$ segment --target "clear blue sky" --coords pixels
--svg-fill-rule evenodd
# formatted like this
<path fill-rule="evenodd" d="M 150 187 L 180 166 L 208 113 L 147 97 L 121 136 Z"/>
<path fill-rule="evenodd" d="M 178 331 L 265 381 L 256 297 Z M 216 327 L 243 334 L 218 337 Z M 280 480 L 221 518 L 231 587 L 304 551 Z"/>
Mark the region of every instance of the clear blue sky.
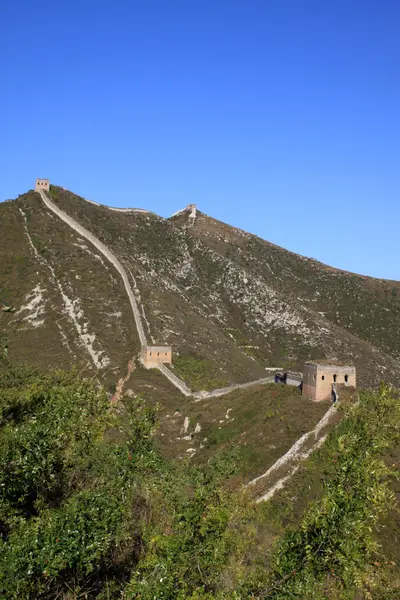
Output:
<path fill-rule="evenodd" d="M 340 268 L 375 276 L 400 279 L 400 254 L 398 236 L 400 215 L 400 2 L 396 0 L 39 0 L 2 0 L 0 10 L 0 171 L 0 200 L 12 198 L 32 187 L 37 175 L 106 205 L 143 207 L 167 217 L 187 203 L 197 203 L 202 211 L 292 250 Z"/>

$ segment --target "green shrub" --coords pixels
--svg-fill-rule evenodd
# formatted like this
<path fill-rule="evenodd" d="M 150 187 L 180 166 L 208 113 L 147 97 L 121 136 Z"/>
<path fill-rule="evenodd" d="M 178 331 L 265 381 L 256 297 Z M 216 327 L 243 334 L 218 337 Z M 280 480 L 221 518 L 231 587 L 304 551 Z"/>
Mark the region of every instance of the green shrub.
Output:
<path fill-rule="evenodd" d="M 390 477 L 397 475 L 392 469 L 387 467 L 382 459 L 384 452 L 399 441 L 400 405 L 398 395 L 392 388 L 382 386 L 379 393 L 363 392 L 359 405 L 347 408 L 348 418 L 343 420 L 322 451 L 326 457 L 327 471 L 324 483 L 324 494 L 319 501 L 310 506 L 297 530 L 286 532 L 278 544 L 273 558 L 271 571 L 266 576 L 263 584 L 265 588 L 259 597 L 283 600 L 287 598 L 311 599 L 328 598 L 354 598 L 355 590 L 359 588 L 369 560 L 378 547 L 375 538 L 375 529 L 379 520 L 394 504 L 394 496 L 390 488 Z M 326 589 L 336 590 L 335 595 L 325 596 Z M 339 595 L 346 590 L 349 595 Z M 260 581 L 255 588 L 261 587 Z"/>
<path fill-rule="evenodd" d="M 119 597 L 124 587 L 127 597 L 134 597 L 139 589 L 142 597 L 189 597 L 193 593 L 216 591 L 218 577 L 240 545 L 243 510 L 237 506 L 237 497 L 224 486 L 235 470 L 235 457 L 217 457 L 205 468 L 178 465 L 164 460 L 154 446 L 157 410 L 137 398 L 114 410 L 103 390 L 71 373 L 55 372 L 44 374 L 37 369 L 8 367 L 0 372 L 0 406 L 2 410 L 0 429 L 0 459 L 4 467 L 0 474 L 0 598 L 13 599 L 67 597 L 70 592 L 77 597 L 98 597 L 113 590 L 114 597 Z M 159 582 L 159 568 L 166 575 Z"/>
<path fill-rule="evenodd" d="M 127 409 L 123 425 L 118 420 L 104 391 L 78 377 L 76 373 L 53 372 L 45 375 L 36 369 L 19 367 L 0 372 L 0 405 L 2 409 L 0 436 L 0 459 L 4 467 L 0 474 L 0 598 L 39 598 L 53 591 L 55 595 L 65 588 L 77 589 L 85 585 L 94 586 L 116 568 L 124 570 L 124 565 L 132 562 L 132 553 L 121 558 L 118 551 L 123 544 L 140 536 L 141 522 L 147 506 L 140 492 L 147 476 L 150 485 L 153 475 L 162 463 L 152 444 L 155 416 L 154 409 L 148 409 L 138 399 Z M 114 427 L 124 432 L 118 444 L 107 441 L 107 434 Z M 132 522 L 134 513 L 139 522 Z"/>
<path fill-rule="evenodd" d="M 224 593 L 222 581 L 222 574 L 234 581 L 236 576 L 234 569 L 230 572 L 230 567 L 251 541 L 252 531 L 248 526 L 248 521 L 251 510 L 248 500 L 244 494 L 234 494 L 226 485 L 227 480 L 236 472 L 237 453 L 219 454 L 204 467 L 191 469 L 189 481 L 193 490 L 190 495 L 182 494 L 174 498 L 173 518 L 163 522 L 163 527 L 150 527 L 146 533 L 147 551 L 137 570 L 126 589 L 127 598 L 140 598 L 144 600 L 151 600 L 155 598 L 172 599 L 232 597 L 234 590 Z"/>
<path fill-rule="evenodd" d="M 157 409 L 136 398 L 116 407 L 111 405 L 104 390 L 79 378 L 75 371 L 43 373 L 36 369 L 2 364 L 0 371 L 0 460 L 3 467 L 0 474 L 0 598 L 15 600 L 63 598 L 189 599 L 244 600 L 248 598 L 351 599 L 363 584 L 367 563 L 376 552 L 375 529 L 380 517 L 393 505 L 393 495 L 388 487 L 393 473 L 380 458 L 399 439 L 400 403 L 396 393 L 384 385 L 378 393 L 363 392 L 359 406 L 346 408 L 347 415 L 322 449 L 325 479 L 322 497 L 307 509 L 298 528 L 284 532 L 267 564 L 260 554 L 249 563 L 248 556 L 256 535 L 255 508 L 235 480 L 240 455 L 233 449 L 217 454 L 206 464 L 196 466 L 187 461 L 174 462 L 165 460 L 154 447 L 154 432 L 157 425 Z"/>

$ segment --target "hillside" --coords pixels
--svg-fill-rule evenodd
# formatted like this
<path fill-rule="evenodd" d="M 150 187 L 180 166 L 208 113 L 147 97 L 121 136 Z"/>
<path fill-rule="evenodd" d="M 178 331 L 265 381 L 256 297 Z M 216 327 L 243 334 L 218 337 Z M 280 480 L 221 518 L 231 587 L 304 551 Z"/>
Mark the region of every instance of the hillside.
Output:
<path fill-rule="evenodd" d="M 220 222 L 198 211 L 192 220 L 189 209 L 167 220 L 141 209 L 119 211 L 89 202 L 57 186 L 52 186 L 50 196 L 54 203 L 103 242 L 119 259 L 131 277 L 149 341 L 173 346 L 175 372 L 194 390 L 209 389 L 265 377 L 267 368 L 295 367 L 301 370 L 305 360 L 315 358 L 339 358 L 356 363 L 360 385 L 376 385 L 380 380 L 397 381 L 400 374 L 400 342 L 397 335 L 400 324 L 400 283 L 355 275 L 331 268 L 273 245 L 255 236 Z M 17 359 L 39 362 L 44 365 L 63 366 L 76 362 L 95 373 L 111 388 L 119 378 L 125 375 L 129 359 L 137 355 L 140 345 L 127 298 L 119 274 L 96 249 L 48 210 L 37 193 L 31 191 L 15 200 L 0 204 L 1 239 L 0 298 L 17 308 L 15 315 L 2 315 L 1 327 L 8 335 L 10 350 Z"/>
<path fill-rule="evenodd" d="M 192 208 L 181 210 L 168 220 L 142 209 L 111 209 L 86 200 L 62 188 L 52 185 L 47 198 L 107 247 L 127 274 L 148 343 L 173 345 L 173 365 L 171 369 L 194 393 L 270 378 L 275 368 L 293 367 L 302 370 L 305 359 L 328 357 L 355 362 L 359 386 L 374 386 L 382 379 L 396 383 L 400 376 L 398 329 L 400 325 L 400 284 L 342 272 L 287 251 L 250 234 L 220 222 L 197 210 L 194 219 Z M 101 382 L 110 394 L 141 394 L 150 404 L 159 404 L 160 428 L 157 439 L 164 453 L 171 456 L 190 456 L 201 459 L 230 441 L 240 445 L 245 477 L 254 476 L 267 470 L 280 454 L 285 454 L 296 439 L 314 427 L 327 407 L 299 404 L 299 392 L 291 390 L 277 400 L 272 386 L 238 390 L 221 399 L 198 397 L 199 402 L 190 402 L 160 371 L 143 369 L 137 360 L 141 344 L 132 309 L 121 275 L 106 256 L 86 238 L 50 210 L 38 193 L 31 191 L 14 200 L 0 204 L 0 300 L 16 309 L 14 313 L 0 313 L 1 334 L 8 340 L 9 354 L 14 363 L 23 362 L 65 368 L 75 363 L 81 371 Z M 265 435 L 272 439 L 265 445 Z"/>
<path fill-rule="evenodd" d="M 166 459 L 154 445 L 156 411 L 140 399 L 130 399 L 114 405 L 101 387 L 76 373 L 13 366 L 0 352 L 0 523 L 0 597 L 12 600 L 92 599 L 237 600 L 296 599 L 301 600 L 397 600 L 400 587 L 398 564 L 399 531 L 395 524 L 399 517 L 390 483 L 397 478 L 391 462 L 399 458 L 391 449 L 399 442 L 399 394 L 384 385 L 375 393 L 362 391 L 359 404 L 344 407 L 347 414 L 319 451 L 315 452 L 271 502 L 253 503 L 255 486 L 242 487 L 241 469 L 247 458 L 233 449 L 213 453 L 204 464 Z M 267 407 L 258 390 L 248 411 L 279 409 L 277 402 Z M 280 396 L 282 415 L 287 416 L 287 395 Z M 276 415 L 270 414 L 274 427 L 268 431 L 277 434 Z M 231 428 L 237 411 L 228 414 Z M 381 459 L 386 454 L 388 466 Z"/>
<path fill-rule="evenodd" d="M 398 393 L 382 386 L 378 393 L 361 392 L 360 408 L 352 407 L 358 396 L 351 388 L 341 395 L 339 411 L 327 401 L 315 403 L 303 397 L 297 388 L 272 383 L 274 370 L 290 367 L 303 370 L 304 360 L 330 358 L 355 363 L 359 388 L 376 387 L 381 379 L 397 384 L 399 376 L 400 283 L 345 273 L 285 250 L 188 207 L 167 220 L 142 209 L 113 209 L 86 200 L 54 185 L 46 196 L 32 191 L 0 205 L 0 303 L 0 334 L 1 448 L 6 466 L 0 504 L 0 538 L 15 575 L 16 587 L 0 579 L 0 585 L 19 598 L 18 585 L 29 591 L 24 597 L 50 598 L 69 589 L 90 591 L 89 597 L 116 597 L 126 584 L 126 597 L 205 598 L 264 598 L 264 588 L 279 583 L 272 597 L 285 598 L 281 579 L 293 597 L 314 598 L 316 581 L 323 598 L 354 598 L 336 595 L 338 580 L 326 574 L 338 563 L 353 592 L 360 572 L 368 599 L 372 559 L 377 562 L 375 539 L 381 540 L 388 557 L 377 584 L 381 594 L 388 580 L 396 595 L 399 583 L 393 567 L 399 541 L 396 528 L 400 508 L 389 488 L 385 468 L 369 469 L 371 457 L 386 457 L 388 465 L 398 464 Z M 350 528 L 345 511 L 328 511 L 339 502 L 340 485 L 347 493 L 354 489 L 348 515 L 363 527 L 352 538 L 358 549 L 358 568 L 337 535 L 334 564 L 327 553 L 325 575 L 333 592 L 329 595 L 317 567 L 304 568 L 303 540 L 315 530 L 315 519 L 326 518 L 333 528 Z M 36 524 L 52 536 L 61 523 L 73 522 L 76 509 L 85 514 L 80 532 L 84 553 L 75 553 L 73 540 L 60 547 L 32 537 Z M 172 345 L 173 366 L 146 370 L 138 359 L 141 344 Z M 343 450 L 342 436 L 348 441 L 342 459 L 350 483 L 343 483 L 342 466 L 332 467 Z M 159 564 L 169 575 L 168 582 L 152 577 Z M 197 554 L 201 570 L 185 561 L 186 552 Z M 97 522 L 91 508 L 106 511 L 105 521 Z M 296 555 L 290 554 L 291 535 L 300 549 Z M 204 534 L 202 520 L 209 509 L 208 534 Z M 376 491 L 381 499 L 373 509 L 370 499 Z M 215 552 L 221 552 L 221 562 L 214 573 Z M 134 521 L 135 540 L 125 535 Z M 48 546 L 56 563 L 48 569 Z M 49 581 L 40 581 L 40 572 L 53 574 Z M 368 532 L 368 518 L 376 525 L 372 536 Z M 118 510 L 124 514 L 120 532 Z M 362 492 L 364 500 L 361 509 L 357 499 Z M 40 552 L 29 549 L 39 542 Z M 182 539 L 182 518 L 187 524 Z M 88 456 L 79 449 L 87 444 Z M 303 575 L 292 579 L 295 569 Z"/>

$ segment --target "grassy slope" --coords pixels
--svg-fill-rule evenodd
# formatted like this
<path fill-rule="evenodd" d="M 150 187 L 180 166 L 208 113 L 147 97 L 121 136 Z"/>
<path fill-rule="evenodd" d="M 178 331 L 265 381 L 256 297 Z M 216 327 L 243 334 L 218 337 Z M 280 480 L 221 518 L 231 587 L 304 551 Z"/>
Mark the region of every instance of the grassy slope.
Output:
<path fill-rule="evenodd" d="M 181 374 L 192 360 L 207 364 L 193 383 L 203 389 L 220 375 L 222 382 L 250 379 L 265 373 L 262 366 L 275 359 L 299 365 L 300 357 L 309 358 L 317 351 L 324 355 L 325 348 L 297 344 L 296 336 L 282 333 L 271 340 L 253 330 L 238 305 L 219 295 L 230 318 L 222 321 L 211 312 L 201 314 L 201 304 L 215 288 L 215 282 L 225 273 L 219 261 L 203 251 L 206 245 L 220 256 L 227 256 L 250 273 L 261 273 L 266 282 L 289 300 L 300 297 L 312 320 L 321 311 L 338 336 L 338 347 L 344 350 L 352 343 L 365 382 L 374 381 L 387 369 L 397 376 L 394 358 L 399 352 L 396 330 L 399 316 L 398 283 L 375 280 L 337 271 L 288 252 L 201 215 L 192 230 L 178 233 L 174 224 L 152 215 L 111 213 L 106 208 L 94 207 L 72 195 L 55 190 L 63 207 L 112 247 L 132 270 L 137 278 L 152 330 L 159 341 L 172 341 L 182 356 L 176 367 Z M 123 373 L 127 361 L 138 349 L 137 337 L 123 289 L 117 277 L 97 259 L 75 245 L 77 238 L 65 225 L 47 213 L 36 194 L 23 195 L 17 202 L 0 205 L 2 229 L 0 251 L 3 258 L 0 273 L 0 298 L 18 307 L 25 303 L 25 297 L 40 282 L 46 290 L 45 325 L 37 328 L 30 327 L 15 315 L 1 315 L 0 326 L 10 334 L 10 350 L 20 359 L 62 366 L 73 361 L 86 362 L 87 356 L 77 344 L 73 327 L 64 314 L 60 296 L 45 267 L 37 263 L 29 247 L 18 208 L 25 210 L 32 239 L 40 254 L 54 267 L 57 276 L 73 298 L 79 298 L 85 318 L 112 362 L 103 376 L 111 381 Z M 295 390 L 279 386 L 266 386 L 196 403 L 187 400 L 157 371 L 146 371 L 138 365 L 126 387 L 161 405 L 161 422 L 157 441 L 169 456 L 185 456 L 190 448 L 195 449 L 194 460 L 204 461 L 218 449 L 233 442 L 240 444 L 241 476 L 248 479 L 263 472 L 305 432 L 311 429 L 326 410 L 327 405 L 304 402 Z M 297 524 L 310 501 L 320 496 L 325 469 L 323 453 L 316 453 L 293 478 L 290 484 L 269 503 L 261 508 L 262 522 L 260 537 L 271 541 L 286 528 Z M 174 270 L 188 247 L 204 290 L 196 301 L 195 291 L 187 290 L 179 279 L 166 279 L 155 287 L 165 267 L 165 261 L 158 259 L 166 239 L 173 249 L 167 256 Z M 378 535 L 390 560 L 396 561 L 399 544 L 398 527 L 400 519 L 398 507 L 386 519 Z M 57 321 L 62 327 L 72 349 L 68 351 L 61 339 Z M 387 459 L 400 466 L 400 454 L 395 448 Z M 112 321 L 109 314 L 115 310 L 123 315 Z M 186 417 L 190 420 L 186 434 L 181 432 Z M 171 318 L 168 325 L 162 318 L 161 311 Z M 197 246 L 196 237 L 200 238 L 202 246 Z M 183 286 L 175 289 L 170 282 Z M 148 254 L 150 263 L 142 261 Z M 201 431 L 193 432 L 198 423 Z M 399 484 L 395 489 L 400 499 Z"/>
<path fill-rule="evenodd" d="M 251 390 L 241 390 L 220 398 L 217 403 L 211 399 L 190 407 L 191 430 L 197 422 L 201 427 L 201 438 L 193 444 L 193 448 L 199 448 L 201 442 L 204 447 L 199 453 L 200 460 L 210 457 L 217 449 L 232 444 L 240 448 L 240 472 L 246 481 L 263 473 L 281 456 L 286 452 L 299 437 L 314 427 L 329 407 L 329 403 L 315 403 L 302 399 L 299 391 L 288 386 L 271 384 Z"/>
<path fill-rule="evenodd" d="M 164 220 L 151 213 L 118 213 L 90 203 L 60 188 L 52 187 L 54 201 L 112 248 L 136 277 L 154 341 L 172 343 L 177 357 L 175 369 L 196 389 L 207 389 L 228 383 L 246 381 L 265 375 L 264 366 L 302 365 L 302 360 L 326 354 L 352 358 L 358 366 L 361 383 L 376 382 L 386 370 L 395 378 L 400 372 L 396 360 L 318 313 L 332 302 L 346 301 L 346 294 L 335 296 L 339 281 L 345 282 L 361 319 L 365 319 L 362 307 L 382 303 L 380 313 L 397 315 L 396 293 L 386 291 L 397 288 L 398 284 L 362 278 L 333 270 L 293 254 L 199 213 L 193 228 L 185 229 L 185 220 Z M 76 332 L 65 314 L 59 292 L 49 278 L 47 267 L 38 266 L 27 243 L 19 207 L 26 211 L 31 237 L 72 299 L 79 299 L 88 328 L 111 361 L 103 376 L 110 385 L 124 373 L 128 359 L 138 351 L 138 341 L 126 296 L 119 279 L 110 267 L 95 257 L 93 247 L 81 248 L 78 236 L 45 209 L 37 194 L 31 193 L 0 207 L 6 219 L 10 239 L 4 237 L 2 251 L 8 257 L 1 274 L 8 301 L 19 307 L 26 295 L 41 280 L 48 295 L 44 327 L 29 330 L 16 327 L 12 317 L 7 319 L 7 328 L 14 327 L 11 349 L 21 358 L 59 365 L 88 360 L 88 356 L 77 343 Z M 274 398 L 277 388 L 243 391 L 198 404 L 189 402 L 156 371 L 145 371 L 138 366 L 127 387 L 161 404 L 163 413 L 160 442 L 169 454 L 181 455 L 191 448 L 204 458 L 229 441 L 240 441 L 243 460 L 243 472 L 246 477 L 258 474 L 318 420 L 323 406 L 310 405 L 303 411 L 304 403 L 291 391 L 278 392 L 290 396 Z M 292 330 L 280 328 L 280 322 L 292 314 L 302 319 L 316 336 L 315 344 L 295 325 Z M 386 344 L 396 356 L 395 342 L 386 322 L 381 323 L 376 313 L 372 313 L 370 326 L 376 334 L 373 340 L 377 344 L 382 326 L 389 331 Z M 265 327 L 263 316 L 273 304 L 276 320 Z M 56 321 L 63 327 L 71 352 L 62 343 Z M 187 435 L 179 434 L 186 416 L 191 420 Z M 274 288 L 271 296 L 262 297 L 266 287 Z M 326 337 L 316 338 L 325 325 L 327 330 Z M 191 438 L 196 422 L 202 430 Z M 249 292 L 254 280 L 257 284 L 253 297 Z M 265 444 L 265 430 L 272 440 Z M 389 292 L 390 301 L 383 303 Z"/>
<path fill-rule="evenodd" d="M 323 312 L 326 319 L 364 340 L 396 356 L 400 356 L 400 342 L 396 333 L 400 325 L 400 282 L 363 276 L 332 268 L 313 259 L 306 258 L 272 244 L 255 236 L 251 236 L 200 213 L 192 232 L 213 249 L 239 261 L 246 267 L 256 266 L 268 284 L 273 283 L 274 287 L 286 294 L 287 298 L 300 299 L 311 310 L 316 313 Z"/>
<path fill-rule="evenodd" d="M 24 230 L 24 219 L 19 210 L 20 207 L 25 211 L 33 242 L 40 254 L 45 250 L 42 240 L 37 234 L 32 224 L 31 212 L 37 214 L 39 207 L 35 194 L 27 194 L 24 198 L 12 203 L 5 203 L 0 205 L 2 234 L 0 238 L 0 252 L 2 257 L 0 273 L 0 282 L 1 296 L 17 309 L 28 303 L 27 297 L 39 283 L 44 290 L 43 294 L 46 306 L 45 326 L 34 328 L 24 318 L 29 314 L 25 312 L 20 315 L 16 312 L 2 322 L 9 341 L 10 354 L 18 360 L 26 360 L 30 362 L 41 362 L 49 364 L 65 365 L 68 360 L 68 351 L 63 345 L 56 323 L 60 310 L 60 305 L 58 294 L 49 281 L 49 274 L 40 265 L 34 255 Z M 42 319 L 45 315 L 39 315 L 38 320 Z M 41 219 L 41 227 L 45 219 Z"/>
<path fill-rule="evenodd" d="M 52 187 L 53 200 L 92 232 L 117 254 L 124 264 L 135 276 L 154 340 L 172 344 L 174 350 L 188 357 L 192 355 L 217 361 L 221 369 L 221 378 L 229 382 L 243 382 L 263 376 L 265 372 L 262 366 L 250 358 L 234 341 L 220 324 L 211 318 L 211 310 L 215 311 L 215 304 L 210 311 L 209 302 L 210 286 L 207 280 L 213 268 L 213 263 L 197 261 L 186 273 L 185 267 L 188 256 L 187 235 L 170 222 L 151 213 L 120 213 L 96 206 L 60 188 Z M 188 289 L 192 276 L 197 279 L 192 292 Z"/>
<path fill-rule="evenodd" d="M 299 437 L 314 427 L 329 407 L 329 402 L 316 403 L 303 399 L 298 390 L 289 386 L 271 384 L 244 390 L 238 390 L 224 396 L 195 402 L 184 397 L 156 370 L 147 371 L 137 365 L 127 386 L 135 394 L 140 394 L 151 404 L 159 404 L 160 425 L 157 435 L 158 444 L 166 455 L 173 457 L 192 456 L 196 462 L 206 461 L 219 449 L 233 445 L 239 449 L 240 463 L 240 474 L 245 481 L 263 473 L 282 455 L 286 452 Z M 188 424 L 185 432 L 185 420 Z"/>

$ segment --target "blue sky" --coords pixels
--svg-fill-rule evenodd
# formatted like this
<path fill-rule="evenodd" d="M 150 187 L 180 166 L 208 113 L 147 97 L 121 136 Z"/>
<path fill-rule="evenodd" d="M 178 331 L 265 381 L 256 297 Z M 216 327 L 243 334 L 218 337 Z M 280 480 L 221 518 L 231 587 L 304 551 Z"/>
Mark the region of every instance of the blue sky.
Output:
<path fill-rule="evenodd" d="M 296 252 L 350 271 L 400 280 L 400 256 L 398 236 L 400 217 L 400 3 L 396 0 L 176 0 L 71 0 L 64 2 L 41 0 L 2 0 L 0 11 L 0 70 L 2 83 L 0 97 L 0 200 L 12 198 L 32 187 L 37 176 L 50 178 L 52 182 L 104 204 L 148 208 L 166 217 L 188 203 L 196 203 L 204 212 Z"/>

